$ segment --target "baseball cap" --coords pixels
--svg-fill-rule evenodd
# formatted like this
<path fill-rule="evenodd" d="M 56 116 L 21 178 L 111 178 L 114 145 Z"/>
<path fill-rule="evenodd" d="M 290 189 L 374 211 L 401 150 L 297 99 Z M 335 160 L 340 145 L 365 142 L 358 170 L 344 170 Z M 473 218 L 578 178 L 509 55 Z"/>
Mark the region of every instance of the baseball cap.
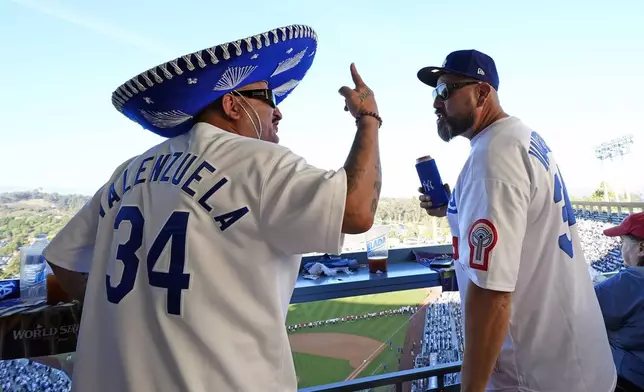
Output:
<path fill-rule="evenodd" d="M 627 235 L 632 235 L 640 239 L 644 239 L 644 211 L 639 213 L 629 215 L 624 219 L 620 225 L 604 230 L 604 234 L 611 237 Z"/>
<path fill-rule="evenodd" d="M 499 83 L 499 78 L 494 60 L 489 56 L 479 51 L 473 50 L 463 50 L 455 51 L 449 54 L 441 67 L 425 67 L 420 70 L 417 75 L 420 81 L 432 87 L 436 87 L 439 77 L 444 74 L 455 74 L 468 77 L 488 83 L 498 91 Z"/>

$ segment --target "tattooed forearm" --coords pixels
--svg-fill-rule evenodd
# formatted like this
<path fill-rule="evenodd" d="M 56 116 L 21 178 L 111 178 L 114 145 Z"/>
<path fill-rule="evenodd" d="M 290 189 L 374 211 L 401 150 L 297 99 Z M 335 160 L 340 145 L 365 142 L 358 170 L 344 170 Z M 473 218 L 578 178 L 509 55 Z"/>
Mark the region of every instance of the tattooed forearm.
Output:
<path fill-rule="evenodd" d="M 368 198 L 372 198 L 370 209 L 372 214 L 375 213 L 379 199 L 382 181 L 381 166 L 378 147 L 377 136 L 369 132 L 371 123 L 361 124 L 355 138 L 350 152 L 344 166 L 347 177 L 347 196 L 355 192 L 360 192 Z M 377 128 L 371 130 L 377 132 Z M 364 194 L 367 192 L 371 194 Z"/>
<path fill-rule="evenodd" d="M 376 192 L 372 200 L 371 205 L 371 213 L 375 216 L 377 209 L 379 201 L 381 185 L 381 181 L 377 181 L 374 186 Z"/>
<path fill-rule="evenodd" d="M 344 166 L 347 182 L 347 190 L 343 226 L 343 233 L 357 234 L 365 232 L 371 227 L 377 207 L 381 185 L 381 178 L 378 135 L 379 121 L 371 117 L 363 117 L 358 122 L 358 129 L 351 149 Z"/>
<path fill-rule="evenodd" d="M 345 169 L 347 174 L 347 194 L 351 194 L 356 190 L 362 176 L 364 175 L 365 171 L 361 169 L 355 167 L 348 170 Z"/>
<path fill-rule="evenodd" d="M 347 194 L 353 193 L 357 189 L 358 185 L 366 171 L 360 163 L 359 156 L 364 149 L 365 142 L 363 133 L 358 133 L 355 138 L 350 152 L 345 163 L 344 167 L 347 177 Z"/>
<path fill-rule="evenodd" d="M 375 167 L 377 173 L 377 177 L 374 183 L 374 189 L 375 193 L 371 205 L 371 212 L 375 215 L 379 201 L 381 191 L 382 183 L 382 173 L 381 169 L 380 158 L 378 158 L 378 161 Z"/>

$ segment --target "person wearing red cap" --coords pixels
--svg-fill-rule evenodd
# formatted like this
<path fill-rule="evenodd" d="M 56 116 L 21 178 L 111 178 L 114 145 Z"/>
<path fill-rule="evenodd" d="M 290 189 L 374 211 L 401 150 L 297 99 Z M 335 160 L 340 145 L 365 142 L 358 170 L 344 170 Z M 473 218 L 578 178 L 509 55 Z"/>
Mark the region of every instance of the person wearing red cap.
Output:
<path fill-rule="evenodd" d="M 628 391 L 644 391 L 644 212 L 627 216 L 620 225 L 605 230 L 604 234 L 611 237 L 622 237 L 622 252 L 625 268 L 614 276 L 596 285 L 595 289 L 603 315 L 614 361 L 618 372 L 618 386 L 622 386 Z"/>
<path fill-rule="evenodd" d="M 614 237 L 620 236 L 622 239 L 622 254 L 626 267 L 640 267 L 644 266 L 644 212 L 628 215 L 620 225 L 604 230 L 605 236 Z"/>

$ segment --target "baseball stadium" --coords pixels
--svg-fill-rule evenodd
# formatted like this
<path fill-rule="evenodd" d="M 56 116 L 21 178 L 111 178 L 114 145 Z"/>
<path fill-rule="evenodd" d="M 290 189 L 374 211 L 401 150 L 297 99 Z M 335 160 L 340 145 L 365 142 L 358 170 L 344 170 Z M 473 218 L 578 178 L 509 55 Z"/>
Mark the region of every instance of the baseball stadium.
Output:
<path fill-rule="evenodd" d="M 644 177 L 640 172 L 644 150 L 640 121 L 642 78 L 598 80 L 598 70 L 638 70 L 644 63 L 640 34 L 634 33 L 644 14 L 644 3 L 578 2 L 479 4 L 475 2 L 221 2 L 106 2 L 47 0 L 11 0 L 0 3 L 0 36 L 3 40 L 3 149 L 0 182 L 0 392 L 284 392 L 446 392 L 496 390 L 635 392 L 644 388 L 644 311 Z M 466 355 L 464 317 L 468 322 Z"/>
<path fill-rule="evenodd" d="M 459 362 L 462 358 L 463 350 L 460 298 L 457 292 L 443 291 L 441 287 L 432 287 L 296 304 L 291 305 L 286 321 L 300 388 L 307 388 L 324 384 L 342 382 L 394 372 Z M 579 231 L 591 277 L 611 276 L 621 268 L 622 262 L 619 240 L 604 236 L 603 230 L 620 222 L 631 211 L 642 211 L 644 203 L 617 203 L 573 202 Z M 402 390 L 415 392 L 430 390 L 438 387 L 438 377 L 429 377 L 402 384 Z M 460 381 L 457 373 L 445 374 L 441 384 L 446 386 L 455 385 Z M 397 391 L 393 385 L 364 389 L 378 391 Z"/>
<path fill-rule="evenodd" d="M 417 289 L 384 294 L 379 294 L 291 305 L 287 320 L 287 325 L 300 387 L 305 387 L 326 383 L 353 379 L 378 374 L 389 371 L 410 368 L 413 363 L 414 345 L 421 342 L 424 316 L 427 305 L 438 298 L 438 289 Z"/>

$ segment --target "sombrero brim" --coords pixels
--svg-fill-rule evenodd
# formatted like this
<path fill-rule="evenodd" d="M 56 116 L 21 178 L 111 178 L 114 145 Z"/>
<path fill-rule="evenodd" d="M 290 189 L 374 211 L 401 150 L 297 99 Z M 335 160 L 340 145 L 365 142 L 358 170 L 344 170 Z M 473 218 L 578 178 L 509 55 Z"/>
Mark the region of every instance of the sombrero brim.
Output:
<path fill-rule="evenodd" d="M 276 96 L 277 104 L 281 103 L 298 85 L 312 65 L 317 49 L 317 35 L 311 27 L 303 25 L 290 25 L 185 55 L 144 72 L 127 81 L 112 93 L 112 103 L 118 111 L 152 132 L 164 137 L 174 137 L 189 131 L 194 124 L 194 118 L 211 103 L 232 90 L 255 82 L 266 81 Z"/>

